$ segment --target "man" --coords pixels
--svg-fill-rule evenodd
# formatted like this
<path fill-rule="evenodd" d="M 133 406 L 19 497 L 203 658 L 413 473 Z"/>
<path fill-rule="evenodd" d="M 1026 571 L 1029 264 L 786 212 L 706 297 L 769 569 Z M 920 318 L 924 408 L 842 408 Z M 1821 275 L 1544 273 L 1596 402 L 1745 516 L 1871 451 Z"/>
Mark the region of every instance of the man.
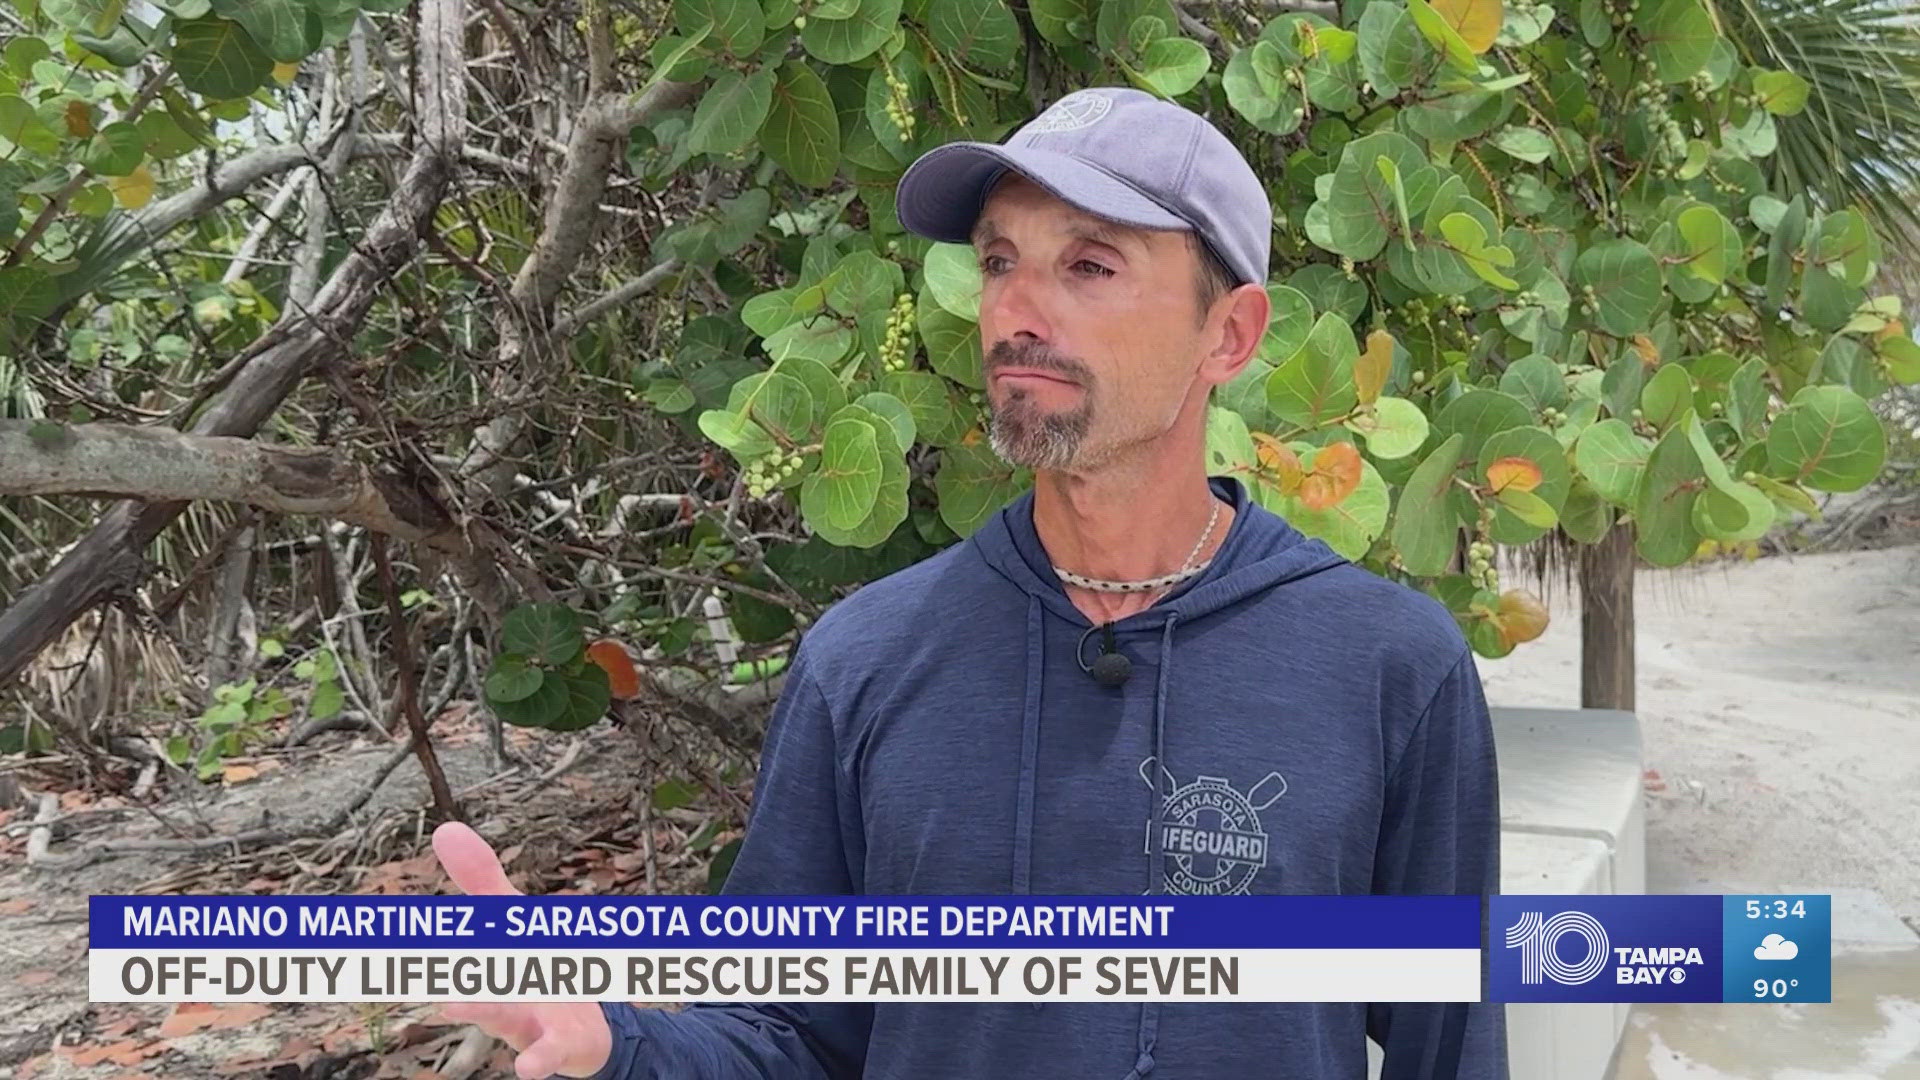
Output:
<path fill-rule="evenodd" d="M 848 596 L 808 630 L 770 723 L 752 816 L 728 891 L 753 894 L 967 894 L 1488 893 L 1497 891 L 1498 810 L 1491 731 L 1474 660 L 1450 615 L 1432 599 L 1356 567 L 1251 501 L 1242 483 L 1205 474 L 1204 433 L 1209 391 L 1242 371 L 1266 330 L 1270 208 L 1261 183 L 1227 139 L 1200 116 L 1132 89 L 1097 88 L 1068 95 L 1001 145 L 958 142 L 924 154 L 899 183 L 902 224 L 937 241 L 972 241 L 982 261 L 981 328 L 994 450 L 1035 471 L 1035 485 L 962 543 Z M 1383 1046 L 1386 1078 L 1504 1078 L 1505 1044 L 1499 1006 L 1323 1004 L 781 1004 L 700 1004 L 679 1012 L 597 1004 L 449 1007 L 521 1047 L 518 1074 L 645 1078 L 1019 1077 L 1364 1077 L 1369 1034 Z M 473 893 L 508 890 L 492 852 L 465 826 L 443 826 L 434 843 L 457 885 Z"/>

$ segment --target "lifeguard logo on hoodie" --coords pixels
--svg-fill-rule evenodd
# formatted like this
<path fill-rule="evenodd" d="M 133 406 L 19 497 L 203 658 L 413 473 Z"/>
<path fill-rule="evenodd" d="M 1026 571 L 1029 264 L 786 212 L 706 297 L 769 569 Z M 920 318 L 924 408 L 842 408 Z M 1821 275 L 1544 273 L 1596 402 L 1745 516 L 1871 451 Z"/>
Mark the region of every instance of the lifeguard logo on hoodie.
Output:
<path fill-rule="evenodd" d="M 1167 861 L 1166 889 L 1171 894 L 1198 895 L 1247 894 L 1256 875 L 1268 864 L 1268 836 L 1258 815 L 1285 794 L 1288 786 L 1279 772 L 1270 772 L 1243 795 L 1224 778 L 1203 776 L 1184 786 L 1151 755 L 1141 763 L 1139 772 L 1146 784 L 1157 789 L 1155 771 L 1163 775 L 1171 793 L 1167 796 L 1158 821 L 1149 821 L 1146 852 L 1153 851 L 1153 829 L 1159 828 Z"/>

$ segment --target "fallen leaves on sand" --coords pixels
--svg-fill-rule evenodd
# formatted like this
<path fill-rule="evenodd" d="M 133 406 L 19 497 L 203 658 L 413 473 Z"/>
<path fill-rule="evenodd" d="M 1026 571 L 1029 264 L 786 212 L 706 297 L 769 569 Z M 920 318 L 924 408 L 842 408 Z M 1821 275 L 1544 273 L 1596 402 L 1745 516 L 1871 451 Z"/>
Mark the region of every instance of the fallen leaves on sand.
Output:
<path fill-rule="evenodd" d="M 239 1003 L 230 1005 L 184 1002 L 177 1005 L 158 1029 L 163 1037 L 173 1038 L 200 1030 L 238 1027 L 255 1022 L 272 1014 L 271 1008 L 263 1003 Z"/>
<path fill-rule="evenodd" d="M 57 1047 L 56 1052 L 67 1059 L 76 1067 L 88 1068 L 107 1063 L 128 1067 L 136 1066 L 148 1058 L 165 1052 L 169 1048 L 165 1040 L 135 1037 L 109 1043 L 97 1044 L 80 1044 Z"/>
<path fill-rule="evenodd" d="M 370 868 L 359 883 L 358 891 L 363 894 L 415 894 L 433 892 L 442 881 L 443 873 L 434 854 L 429 851 L 417 857 L 392 861 Z"/>

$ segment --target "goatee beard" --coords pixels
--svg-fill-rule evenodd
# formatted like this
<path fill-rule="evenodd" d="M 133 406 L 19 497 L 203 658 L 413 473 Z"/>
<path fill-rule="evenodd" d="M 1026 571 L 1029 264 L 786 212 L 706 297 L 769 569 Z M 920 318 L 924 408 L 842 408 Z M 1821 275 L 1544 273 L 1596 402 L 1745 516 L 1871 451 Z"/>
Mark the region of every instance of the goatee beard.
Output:
<path fill-rule="evenodd" d="M 989 379 L 1002 367 L 1022 367 L 1059 373 L 1079 383 L 1084 397 L 1078 406 L 1064 413 L 1043 410 L 1028 389 L 1010 389 L 1003 404 L 995 405 L 989 396 L 988 445 L 1004 461 L 1015 466 L 1038 470 L 1064 470 L 1075 463 L 1089 429 L 1094 408 L 1095 384 L 1090 371 L 1080 362 L 1054 354 L 1039 342 L 1017 344 L 1002 340 L 988 354 L 983 368 Z"/>
<path fill-rule="evenodd" d="M 1042 412 L 1024 391 L 1014 391 L 1005 406 L 992 408 L 988 432 L 990 446 L 999 457 L 1010 464 L 1036 470 L 1063 470 L 1074 463 L 1089 426 L 1090 414 L 1085 404 L 1066 414 Z"/>

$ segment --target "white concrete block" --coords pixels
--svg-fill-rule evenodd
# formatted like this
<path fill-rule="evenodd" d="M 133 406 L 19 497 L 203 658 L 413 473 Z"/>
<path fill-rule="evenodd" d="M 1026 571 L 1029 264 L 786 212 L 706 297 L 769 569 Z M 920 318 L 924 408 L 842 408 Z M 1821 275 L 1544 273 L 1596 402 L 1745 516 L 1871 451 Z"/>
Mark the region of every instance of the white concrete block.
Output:
<path fill-rule="evenodd" d="M 1501 892 L 1509 894 L 1600 895 L 1644 893 L 1646 884 L 1645 813 L 1641 785 L 1641 744 L 1637 717 L 1618 710 L 1494 708 L 1492 712 L 1499 763 L 1502 811 Z M 1507 1006 L 1510 1074 L 1514 1080 L 1603 1080 L 1630 1011 L 1629 1005 L 1597 1004 L 1520 1004 Z M 1379 1049 L 1369 1043 L 1369 1077 L 1377 1080 L 1381 1066 Z M 1501 948 L 1503 927 L 1489 927 L 1493 949 Z"/>
<path fill-rule="evenodd" d="M 1613 881 L 1611 852 L 1607 844 L 1595 838 L 1519 831 L 1505 831 L 1502 840 L 1501 892 L 1507 894 L 1560 894 L 1611 895 Z"/>
<path fill-rule="evenodd" d="M 1617 892 L 1637 895 L 1645 890 L 1644 803 L 1641 785 L 1641 743 L 1637 718 L 1625 711 L 1518 708 L 1491 708 L 1499 765 L 1503 829 L 1592 837 L 1609 846 Z"/>
<path fill-rule="evenodd" d="M 1524 708 L 1492 708 L 1491 713 L 1496 737 L 1504 830 L 1587 837 L 1601 841 L 1609 850 L 1611 894 L 1643 894 L 1646 886 L 1645 815 L 1640 729 L 1637 717 L 1627 711 Z M 1624 1031 L 1631 1007 L 1622 1003 L 1612 1006 L 1616 1036 Z"/>

